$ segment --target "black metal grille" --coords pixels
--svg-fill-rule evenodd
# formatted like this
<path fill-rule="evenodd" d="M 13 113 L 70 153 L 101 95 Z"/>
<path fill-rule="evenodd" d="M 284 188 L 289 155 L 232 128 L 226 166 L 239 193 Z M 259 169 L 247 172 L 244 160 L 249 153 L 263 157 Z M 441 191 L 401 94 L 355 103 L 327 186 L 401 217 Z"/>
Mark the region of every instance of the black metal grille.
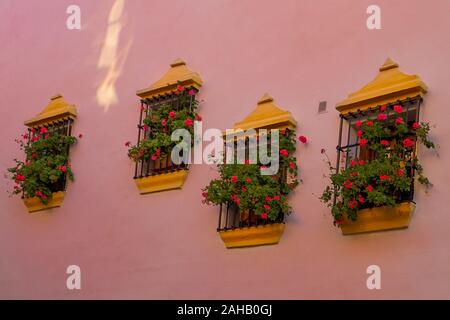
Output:
<path fill-rule="evenodd" d="M 373 119 L 379 111 L 381 106 L 378 105 L 363 111 L 359 110 L 358 111 L 340 115 L 339 135 L 337 148 L 336 173 L 339 173 L 340 169 L 345 169 L 349 167 L 350 163 L 350 159 L 354 159 L 373 160 L 377 155 L 373 152 L 368 152 L 367 150 L 361 149 L 358 136 L 356 135 L 357 130 L 355 126 L 356 122 L 362 120 L 369 120 Z M 386 108 L 387 119 L 385 120 L 388 126 L 395 126 L 396 113 L 393 110 L 393 106 L 400 105 L 404 108 L 404 114 L 406 114 L 406 121 L 409 126 L 413 123 L 419 121 L 422 98 L 421 96 L 400 100 L 387 104 Z M 409 200 L 413 201 L 414 189 L 414 180 L 412 179 L 410 192 L 404 193 L 399 196 L 399 202 Z M 411 156 L 415 156 L 417 148 L 415 146 L 411 152 Z M 414 178 L 414 170 L 405 173 Z M 333 200 L 336 204 L 336 193 Z M 346 159 L 341 159 L 344 153 Z"/>
<path fill-rule="evenodd" d="M 251 211 L 247 211 L 243 212 L 233 203 L 230 202 L 220 206 L 219 218 L 218 223 L 217 231 L 233 230 L 238 228 L 251 227 L 280 223 L 284 223 L 285 218 L 285 214 L 282 212 L 280 212 L 276 220 L 263 219 L 258 215 Z"/>
<path fill-rule="evenodd" d="M 138 126 L 138 146 L 143 140 L 150 139 L 156 133 L 149 129 L 145 130 L 144 119 L 150 115 L 152 110 L 156 110 L 161 107 L 169 105 L 171 110 L 178 111 L 187 108 L 192 109 L 197 91 L 197 89 L 193 87 L 187 87 L 182 93 L 174 92 L 163 94 L 150 98 L 141 100 L 141 108 Z M 167 155 L 156 160 L 149 159 L 136 161 L 134 179 L 183 170 L 188 170 L 188 164 L 182 163 L 178 165 L 171 162 L 170 150 Z M 188 95 L 189 99 L 186 98 L 190 90 L 194 90 L 195 94 L 193 95 Z M 188 101 L 184 103 L 181 101 L 187 101 Z"/>

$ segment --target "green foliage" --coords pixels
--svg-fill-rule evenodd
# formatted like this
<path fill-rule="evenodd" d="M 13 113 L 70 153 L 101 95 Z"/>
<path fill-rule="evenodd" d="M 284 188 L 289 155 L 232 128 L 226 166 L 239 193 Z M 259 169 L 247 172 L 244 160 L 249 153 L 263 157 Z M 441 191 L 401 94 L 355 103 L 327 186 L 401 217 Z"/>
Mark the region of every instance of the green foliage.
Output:
<path fill-rule="evenodd" d="M 280 151 L 284 149 L 289 153 L 285 156 L 280 155 L 280 166 L 277 174 L 273 175 L 261 175 L 261 163 L 254 164 L 250 163 L 242 164 L 218 164 L 219 178 L 212 180 L 209 185 L 202 189 L 204 198 L 203 203 L 210 205 L 217 205 L 231 203 L 235 205 L 241 210 L 249 210 L 259 216 L 266 217 L 271 220 L 276 220 L 281 213 L 290 213 L 291 209 L 288 203 L 288 194 L 298 185 L 297 174 L 298 169 L 295 154 L 296 147 L 295 132 L 288 130 L 283 130 L 283 134 L 280 135 L 279 147 Z M 291 181 L 287 182 L 286 175 L 288 171 L 290 175 Z"/>
<path fill-rule="evenodd" d="M 168 156 L 175 145 L 181 142 L 171 141 L 171 136 L 172 132 L 178 129 L 185 129 L 189 131 L 192 138 L 193 134 L 193 121 L 202 119 L 197 112 L 199 102 L 195 99 L 195 90 L 188 91 L 183 87 L 179 85 L 177 90 L 178 98 L 177 103 L 177 110 L 169 104 L 159 106 L 157 109 L 150 110 L 143 120 L 145 137 L 137 145 L 129 146 L 128 155 L 132 160 L 137 162 L 150 159 L 154 160 Z M 191 140 L 191 145 L 194 143 Z"/>
<path fill-rule="evenodd" d="M 406 123 L 405 114 L 400 106 L 393 106 L 397 113 L 395 121 L 385 120 L 384 111 L 379 112 L 376 119 L 370 119 L 363 122 L 359 121 L 356 125 L 360 138 L 360 147 L 371 152 L 376 156 L 366 161 L 358 159 L 347 159 L 351 165 L 337 173 L 328 160 L 331 172 L 330 176 L 331 184 L 326 187 L 320 198 L 322 202 L 326 203 L 331 209 L 335 224 L 341 225 L 345 218 L 353 221 L 357 219 L 358 210 L 366 207 L 393 206 L 402 200 L 402 196 L 411 192 L 414 176 L 418 176 L 418 182 L 430 188 L 431 183 L 423 174 L 423 170 L 416 155 L 415 146 L 418 142 L 428 148 L 436 147 L 428 138 L 430 127 L 429 123 Z"/>
<path fill-rule="evenodd" d="M 68 149 L 78 140 L 74 137 L 44 131 L 39 133 L 35 132 L 31 138 L 24 134 L 24 140 L 16 140 L 19 144 L 21 149 L 25 152 L 26 158 L 25 162 L 15 159 L 16 165 L 8 169 L 11 178 L 16 184 L 12 193 L 16 195 L 23 194 L 26 198 L 37 196 L 43 204 L 47 204 L 52 198 L 52 193 L 58 191 L 58 187 L 66 176 L 69 180 L 73 180 L 73 173 L 69 164 Z"/>

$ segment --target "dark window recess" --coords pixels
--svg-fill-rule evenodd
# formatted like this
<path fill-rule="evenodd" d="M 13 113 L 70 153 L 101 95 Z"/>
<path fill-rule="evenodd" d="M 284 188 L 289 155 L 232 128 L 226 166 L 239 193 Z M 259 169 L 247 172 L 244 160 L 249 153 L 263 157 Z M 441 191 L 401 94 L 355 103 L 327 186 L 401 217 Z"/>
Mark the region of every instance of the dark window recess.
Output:
<path fill-rule="evenodd" d="M 348 168 L 352 159 L 363 160 L 369 161 L 376 158 L 376 153 L 367 147 L 361 148 L 359 145 L 359 139 L 357 135 L 358 129 L 356 125 L 357 121 L 375 120 L 381 106 L 376 106 L 367 110 L 363 111 L 352 112 L 340 115 L 340 120 L 338 144 L 336 148 L 337 150 L 336 171 L 338 172 L 342 169 Z M 398 116 L 393 110 L 393 106 L 400 105 L 403 107 L 404 111 L 403 115 L 406 115 L 406 119 L 409 126 L 413 123 L 419 121 L 420 111 L 422 100 L 421 96 L 416 97 L 394 102 L 386 105 L 387 108 L 386 113 L 388 117 L 386 121 L 389 126 L 395 126 L 395 120 Z M 413 200 L 414 190 L 414 180 L 412 180 L 411 191 L 403 194 L 399 195 L 399 202 L 404 201 Z M 410 170 L 407 174 L 414 178 L 414 171 Z M 411 151 L 411 156 L 415 154 L 416 148 Z"/>
<path fill-rule="evenodd" d="M 192 108 L 193 103 L 195 100 L 195 94 L 188 99 L 179 99 L 186 96 L 191 89 L 197 93 L 197 89 L 193 87 L 186 87 L 182 94 L 170 93 L 161 95 L 148 99 L 141 99 L 141 109 L 138 126 L 138 143 L 144 140 L 152 138 L 156 132 L 152 132 L 151 130 L 144 130 L 144 119 L 151 115 L 151 110 L 156 110 L 161 107 L 169 105 L 174 112 L 188 108 Z M 134 179 L 140 178 L 188 169 L 188 164 L 182 163 L 178 165 L 172 163 L 169 152 L 168 156 L 155 160 L 144 160 L 136 162 Z"/>

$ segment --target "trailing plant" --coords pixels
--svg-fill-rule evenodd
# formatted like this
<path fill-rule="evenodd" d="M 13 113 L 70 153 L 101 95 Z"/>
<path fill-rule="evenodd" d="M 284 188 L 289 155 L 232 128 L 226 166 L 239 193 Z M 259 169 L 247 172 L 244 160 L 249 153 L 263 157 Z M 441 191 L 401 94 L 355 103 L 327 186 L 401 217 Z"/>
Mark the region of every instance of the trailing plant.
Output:
<path fill-rule="evenodd" d="M 252 163 L 248 160 L 243 164 L 218 164 L 219 177 L 211 181 L 209 185 L 202 189 L 203 203 L 210 205 L 218 205 L 230 203 L 235 206 L 241 211 L 248 210 L 263 219 L 275 220 L 283 213 L 289 214 L 291 209 L 288 203 L 288 195 L 299 183 L 297 178 L 298 172 L 297 160 L 295 156 L 296 144 L 294 131 L 290 130 L 282 130 L 280 135 L 279 144 L 280 160 L 278 173 L 271 175 L 261 175 L 261 168 L 266 167 L 260 163 Z M 290 180 L 286 179 L 289 172 Z"/>
<path fill-rule="evenodd" d="M 197 112 L 199 102 L 195 99 L 196 91 L 193 89 L 189 90 L 178 84 L 176 93 L 178 96 L 176 104 L 176 108 L 169 103 L 165 104 L 153 109 L 149 109 L 143 121 L 144 138 L 137 144 L 132 146 L 130 142 L 125 143 L 128 148 L 128 156 L 135 162 L 160 159 L 168 156 L 175 145 L 181 142 L 172 141 L 171 136 L 172 132 L 178 129 L 185 129 L 189 131 L 192 138 L 194 120 L 201 121 L 201 117 Z"/>
<path fill-rule="evenodd" d="M 16 195 L 21 194 L 26 198 L 34 197 L 38 197 L 43 204 L 47 204 L 52 198 L 52 193 L 63 190 L 62 184 L 66 181 L 66 177 L 73 181 L 73 173 L 69 162 L 68 149 L 78 140 L 74 137 L 53 133 L 44 127 L 39 130 L 32 129 L 29 134 L 24 134 L 21 139 L 16 140 L 20 147 L 20 149 L 24 151 L 26 160 L 22 161 L 14 159 L 16 165 L 8 169 L 11 179 L 15 181 L 15 185 L 12 194 Z"/>
<path fill-rule="evenodd" d="M 435 148 L 434 143 L 429 140 L 430 124 L 426 122 L 413 122 L 407 123 L 406 114 L 400 104 L 393 107 L 395 117 L 387 117 L 386 106 L 382 106 L 375 114 L 376 118 L 363 121 L 357 121 L 355 125 L 359 139 L 360 154 L 372 154 L 369 159 L 356 158 L 344 160 L 350 165 L 336 173 L 336 168 L 333 168 L 327 155 L 329 168 L 331 172 L 330 176 L 331 184 L 326 187 L 320 199 L 330 207 L 335 226 L 343 223 L 345 218 L 352 221 L 356 221 L 359 209 L 383 206 L 394 206 L 398 203 L 410 199 L 415 176 L 419 182 L 429 188 L 431 184 L 427 177 L 423 175 L 423 169 L 416 154 L 416 144 L 420 144 L 429 149 Z M 326 154 L 323 148 L 322 153 Z"/>

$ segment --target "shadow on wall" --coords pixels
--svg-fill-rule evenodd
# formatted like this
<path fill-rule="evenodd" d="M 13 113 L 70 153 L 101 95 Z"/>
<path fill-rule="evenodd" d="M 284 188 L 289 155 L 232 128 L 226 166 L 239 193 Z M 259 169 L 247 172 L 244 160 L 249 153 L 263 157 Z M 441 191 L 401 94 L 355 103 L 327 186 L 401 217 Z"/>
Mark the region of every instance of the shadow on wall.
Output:
<path fill-rule="evenodd" d="M 118 98 L 115 85 L 121 73 L 122 68 L 126 60 L 130 48 L 132 44 L 132 39 L 128 40 L 127 44 L 123 49 L 119 51 L 119 42 L 121 30 L 125 26 L 123 15 L 125 3 L 125 0 L 115 0 L 111 8 L 108 19 L 108 24 L 106 34 L 97 64 L 97 69 L 107 69 L 106 75 L 97 89 L 96 96 L 97 103 L 107 112 L 110 107 L 111 106 L 118 103 Z"/>

